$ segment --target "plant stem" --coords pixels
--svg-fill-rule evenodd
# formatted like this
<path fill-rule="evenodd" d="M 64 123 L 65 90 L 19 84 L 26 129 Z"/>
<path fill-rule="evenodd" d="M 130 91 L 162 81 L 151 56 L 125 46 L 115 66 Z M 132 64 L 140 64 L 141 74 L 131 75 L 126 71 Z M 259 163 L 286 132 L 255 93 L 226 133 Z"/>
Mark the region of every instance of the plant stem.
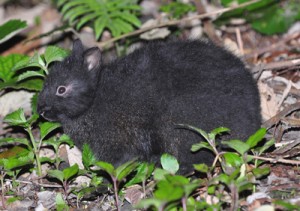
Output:
<path fill-rule="evenodd" d="M 6 209 L 5 196 L 4 192 L 5 188 L 4 185 L 4 181 L 3 181 L 5 176 L 5 172 L 3 175 L 2 173 L 4 172 L 1 172 L 0 178 L 1 182 L 1 191 L 2 189 L 1 194 L 2 205 L 3 209 Z"/>
<path fill-rule="evenodd" d="M 187 211 L 186 198 L 187 197 L 183 197 L 181 200 L 183 209 L 183 211 Z"/>
<path fill-rule="evenodd" d="M 33 148 L 35 156 L 36 163 L 37 167 L 37 170 L 38 176 L 42 176 L 42 170 L 40 160 L 39 153 L 39 149 L 38 149 L 34 138 L 32 132 L 30 125 L 26 130 L 28 132 Z"/>
<path fill-rule="evenodd" d="M 117 178 L 116 178 L 112 176 L 111 177 L 113 181 L 114 190 L 115 196 L 115 200 L 116 206 L 118 211 L 120 211 L 119 203 L 118 194 L 118 186 L 117 188 L 118 183 Z"/>

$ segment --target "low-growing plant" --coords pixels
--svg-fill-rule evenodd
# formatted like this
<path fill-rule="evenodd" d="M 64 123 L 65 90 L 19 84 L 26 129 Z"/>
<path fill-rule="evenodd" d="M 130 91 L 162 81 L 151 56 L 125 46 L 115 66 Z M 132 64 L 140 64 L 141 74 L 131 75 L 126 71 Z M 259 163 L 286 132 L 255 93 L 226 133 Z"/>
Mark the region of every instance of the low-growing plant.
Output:
<path fill-rule="evenodd" d="M 96 39 L 99 39 L 104 29 L 108 29 L 114 37 L 133 31 L 134 27 L 139 27 L 141 23 L 137 16 L 138 13 L 141 9 L 136 0 L 112 0 L 108 1 L 104 0 L 99 1 L 93 0 L 57 0 L 57 6 L 59 7 L 64 19 L 68 21 L 71 26 L 75 26 L 78 31 L 83 25 L 91 24 L 95 32 Z"/>
<path fill-rule="evenodd" d="M 185 15 L 189 12 L 191 12 L 196 11 L 196 7 L 194 5 L 187 3 L 183 3 L 177 0 L 164 5 L 160 7 L 160 10 L 164 12 L 169 14 L 171 17 L 176 19 L 180 18 Z"/>

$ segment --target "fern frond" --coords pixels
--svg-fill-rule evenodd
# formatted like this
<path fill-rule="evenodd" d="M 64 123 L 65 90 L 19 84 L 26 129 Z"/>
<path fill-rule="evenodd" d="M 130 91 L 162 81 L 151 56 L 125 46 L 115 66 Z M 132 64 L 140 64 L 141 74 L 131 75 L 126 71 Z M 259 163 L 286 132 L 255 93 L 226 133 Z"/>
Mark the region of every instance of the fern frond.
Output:
<path fill-rule="evenodd" d="M 61 12 L 63 16 L 63 19 L 68 21 L 70 25 L 74 25 L 78 30 L 82 27 L 87 24 L 91 24 L 93 26 L 97 40 L 98 40 L 105 28 L 111 31 L 111 32 L 114 37 L 134 30 L 134 27 L 138 27 L 142 24 L 136 15 L 141 9 L 136 0 L 58 0 L 57 3 L 60 8 L 61 6 Z"/>

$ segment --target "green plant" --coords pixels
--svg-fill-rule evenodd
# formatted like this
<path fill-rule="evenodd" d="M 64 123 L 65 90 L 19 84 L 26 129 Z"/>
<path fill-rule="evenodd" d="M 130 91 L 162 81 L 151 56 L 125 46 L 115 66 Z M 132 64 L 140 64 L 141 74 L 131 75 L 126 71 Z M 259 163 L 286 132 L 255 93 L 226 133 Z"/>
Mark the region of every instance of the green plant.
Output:
<path fill-rule="evenodd" d="M 178 19 L 185 15 L 186 13 L 196 11 L 196 7 L 193 5 L 185 3 L 183 3 L 179 1 L 174 1 L 172 2 L 167 4 L 160 7 L 160 10 L 164 12 L 169 14 L 172 17 L 176 19 Z"/>
<path fill-rule="evenodd" d="M 10 20 L 4 23 L 5 24 L 0 25 L 0 44 L 6 41 L 18 33 L 22 30 L 27 27 L 27 25 L 26 21 L 16 20 Z"/>
<path fill-rule="evenodd" d="M 55 61 L 60 61 L 68 55 L 68 51 L 62 49 L 54 46 L 48 46 L 45 51 L 45 53 L 41 55 L 36 52 L 32 57 L 16 54 L 12 54 L 8 56 L 0 57 L 0 90 L 8 88 L 19 89 L 25 89 L 31 91 L 39 91 L 42 89 L 43 81 L 44 77 L 48 74 L 48 69 L 50 64 Z"/>
<path fill-rule="evenodd" d="M 48 172 L 48 176 L 52 177 L 58 180 L 62 185 L 64 193 L 64 198 L 66 201 L 67 197 L 71 191 L 69 187 L 70 183 L 79 175 L 80 175 L 79 170 L 79 168 L 77 164 L 76 164 L 72 166 L 64 169 L 65 170 L 49 170 Z"/>
<path fill-rule="evenodd" d="M 136 0 L 95 0 L 58 0 L 57 3 L 58 7 L 60 7 L 64 19 L 68 21 L 71 26 L 76 26 L 77 30 L 88 23 L 92 23 L 95 33 L 97 39 L 99 39 L 104 29 L 109 29 L 114 37 L 121 35 L 123 33 L 127 33 L 133 31 L 133 26 L 138 27 L 142 24 L 140 22 L 136 15 L 142 9 L 138 5 Z"/>
<path fill-rule="evenodd" d="M 251 5 L 241 9 L 237 9 L 223 14 L 217 19 L 216 23 L 221 24 L 228 21 L 229 19 L 234 17 L 241 18 L 245 18 L 247 22 L 251 23 L 251 25 L 254 29 L 263 34 L 270 35 L 287 31 L 290 26 L 295 22 L 300 19 L 300 15 L 299 0 L 283 1 L 283 2 L 271 0 L 262 0 Z M 225 6 L 229 6 L 237 1 L 233 0 L 221 0 L 221 3 Z M 240 4 L 245 2 L 245 0 L 238 0 L 237 2 Z"/>

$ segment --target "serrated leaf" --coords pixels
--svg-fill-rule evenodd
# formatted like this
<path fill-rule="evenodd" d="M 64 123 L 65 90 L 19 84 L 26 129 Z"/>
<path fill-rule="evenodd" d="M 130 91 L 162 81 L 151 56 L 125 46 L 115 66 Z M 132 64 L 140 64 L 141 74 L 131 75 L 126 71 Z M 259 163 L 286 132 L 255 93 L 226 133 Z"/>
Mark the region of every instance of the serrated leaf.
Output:
<path fill-rule="evenodd" d="M 161 157 L 161 164 L 164 170 L 166 170 L 172 174 L 175 174 L 179 169 L 179 164 L 176 158 L 173 156 L 165 153 Z"/>
<path fill-rule="evenodd" d="M 74 164 L 73 166 L 66 168 L 63 170 L 64 180 L 67 181 L 69 180 L 78 174 L 79 169 L 78 164 Z"/>
<path fill-rule="evenodd" d="M 249 145 L 250 149 L 256 146 L 257 146 L 257 145 L 264 137 L 266 133 L 266 129 L 264 128 L 260 128 L 256 133 L 250 136 L 246 142 Z"/>
<path fill-rule="evenodd" d="M 233 149 L 237 152 L 242 155 L 250 149 L 250 146 L 246 143 L 239 140 L 230 140 L 228 141 L 222 141 L 222 144 L 226 145 Z"/>
<path fill-rule="evenodd" d="M 20 89 L 24 89 L 32 91 L 41 91 L 43 86 L 44 80 L 36 78 L 31 78 L 33 79 L 28 79 L 18 82 L 18 83 L 11 86 L 10 86 L 11 88 Z"/>
<path fill-rule="evenodd" d="M 50 133 L 54 130 L 60 127 L 61 126 L 60 123 L 50 122 L 45 122 L 40 124 L 39 124 L 41 136 L 41 140 L 42 140 Z"/>
<path fill-rule="evenodd" d="M 25 117 L 24 110 L 21 108 L 19 108 L 19 109 L 5 116 L 4 120 L 2 120 L 12 126 L 16 126 L 27 127 L 29 126 Z"/>
<path fill-rule="evenodd" d="M 45 60 L 47 64 L 47 66 L 51 63 L 55 61 L 61 61 L 66 57 L 69 55 L 69 51 L 63 49 L 56 46 L 48 46 L 45 51 L 44 56 Z"/>
<path fill-rule="evenodd" d="M 40 77 L 44 78 L 46 76 L 42 73 L 44 72 L 40 70 L 41 71 L 27 71 L 18 76 L 17 82 L 18 80 L 18 82 L 25 79 L 33 77 Z"/>
<path fill-rule="evenodd" d="M 64 181 L 64 175 L 63 171 L 57 170 L 49 170 L 48 172 L 48 176 L 58 179 L 62 184 Z"/>
<path fill-rule="evenodd" d="M 11 54 L 7 56 L 0 56 L 0 79 L 5 82 L 13 81 L 14 83 L 16 80 L 17 79 L 13 79 L 15 73 L 12 69 L 16 63 L 23 59 L 28 58 L 27 56 L 18 54 Z"/>
<path fill-rule="evenodd" d="M 138 164 L 135 160 L 131 160 L 133 161 L 129 161 L 123 164 L 115 169 L 115 176 L 119 182 L 120 181 L 123 180 L 123 179 L 135 170 Z"/>
<path fill-rule="evenodd" d="M 27 27 L 27 25 L 26 21 L 16 20 L 16 19 L 14 20 L 10 20 L 0 26 L 0 44 L 6 41 L 18 33 L 22 30 Z"/>
<path fill-rule="evenodd" d="M 115 176 L 114 173 L 114 166 L 111 164 L 103 161 L 99 161 L 94 164 L 99 167 L 103 170 L 105 171 L 110 175 Z"/>
<path fill-rule="evenodd" d="M 93 154 L 92 150 L 89 145 L 85 144 L 83 145 L 82 156 L 82 161 L 85 168 L 87 169 L 96 162 L 96 159 L 94 153 Z"/>
<path fill-rule="evenodd" d="M 71 147 L 75 146 L 74 145 L 74 142 L 72 140 L 68 135 L 64 134 L 62 135 L 61 135 L 58 141 L 60 144 L 67 144 Z"/>
<path fill-rule="evenodd" d="M 136 27 L 140 27 L 141 25 L 141 23 L 139 19 L 135 16 L 126 11 L 122 13 L 121 13 L 120 17 L 130 23 L 136 26 Z"/>

